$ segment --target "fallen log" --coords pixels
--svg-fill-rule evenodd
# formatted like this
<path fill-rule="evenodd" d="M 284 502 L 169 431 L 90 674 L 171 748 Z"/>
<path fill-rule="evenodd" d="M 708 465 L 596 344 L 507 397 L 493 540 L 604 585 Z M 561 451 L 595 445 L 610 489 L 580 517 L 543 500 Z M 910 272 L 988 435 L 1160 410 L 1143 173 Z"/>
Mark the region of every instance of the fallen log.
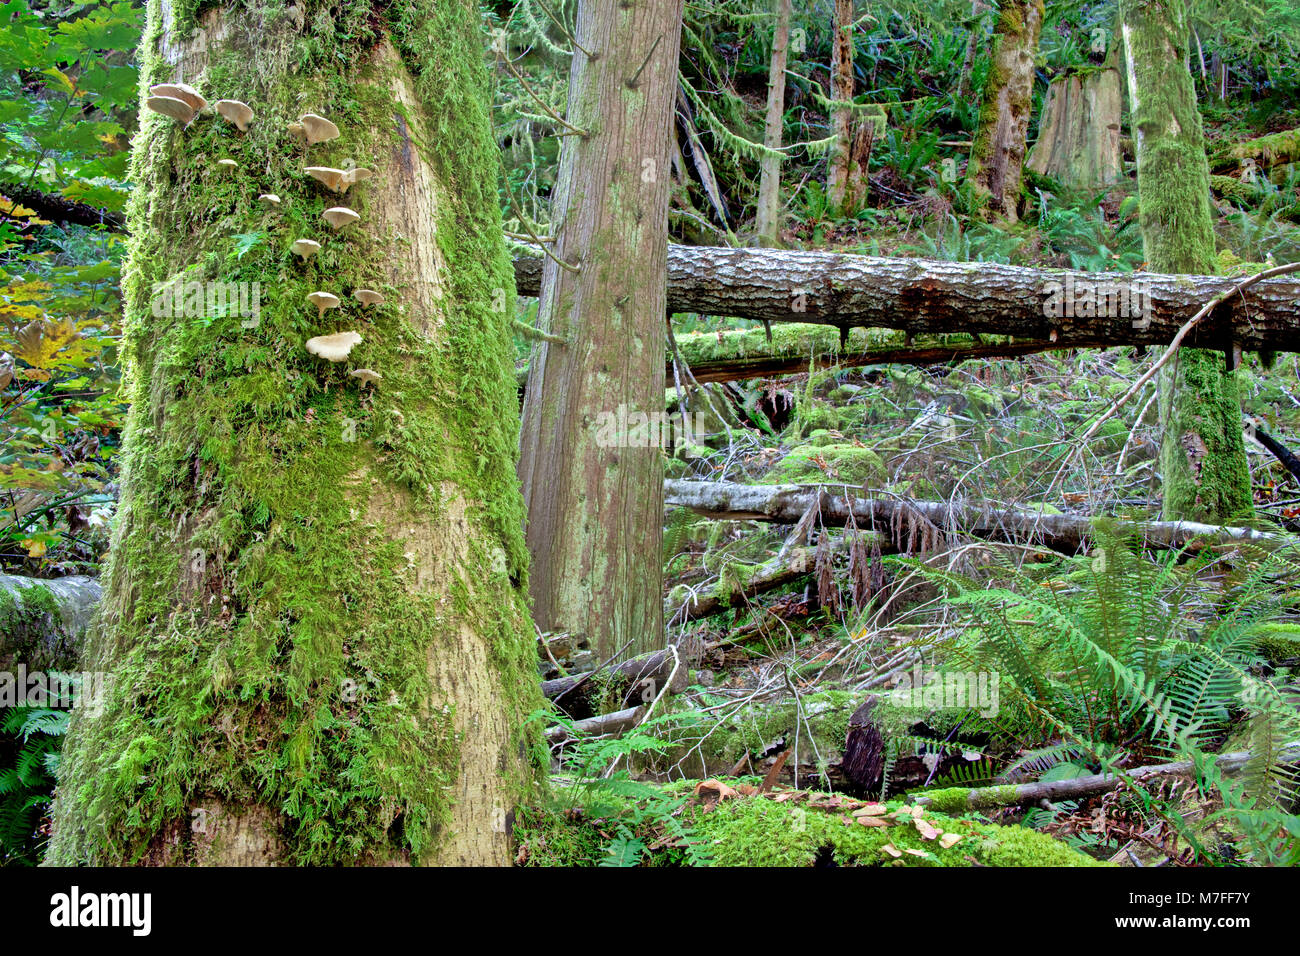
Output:
<path fill-rule="evenodd" d="M 847 494 L 844 486 L 762 485 L 670 479 L 665 481 L 665 505 L 686 507 L 706 517 L 725 520 L 756 520 L 787 524 L 799 522 L 821 494 L 820 517 L 825 526 L 844 526 L 851 514 L 862 530 L 886 529 L 924 519 L 941 532 L 965 534 L 987 539 L 1036 542 L 1067 555 L 1085 550 L 1093 535 L 1092 519 L 1088 516 L 1044 513 L 971 504 L 860 497 Z M 1135 522 L 1115 520 L 1117 531 L 1138 533 L 1149 547 L 1200 549 L 1207 546 L 1252 543 L 1270 547 L 1294 546 L 1300 539 L 1285 533 L 1187 522 Z"/>
<path fill-rule="evenodd" d="M 641 718 L 645 707 L 638 706 L 577 721 L 573 725 L 574 733 L 570 732 L 569 728 L 563 725 L 555 725 L 546 729 L 545 736 L 550 744 L 559 744 L 579 736 L 612 734 L 619 733 L 635 725 Z"/>
<path fill-rule="evenodd" d="M 769 321 L 822 324 L 844 329 L 861 326 L 901 329 L 915 334 L 966 333 L 1016 336 L 1066 347 L 1166 344 L 1206 302 L 1233 289 L 1240 280 L 1226 277 L 1177 276 L 1148 273 L 1085 273 L 978 262 L 962 263 L 860 256 L 838 253 L 669 245 L 668 310 Z M 1300 351 L 1300 281 L 1290 275 L 1266 279 L 1227 301 L 1193 329 L 1185 345 L 1229 351 L 1234 344 L 1248 350 Z M 523 254 L 515 258 L 516 284 L 521 295 L 539 295 L 542 266 L 541 255 Z"/>
<path fill-rule="evenodd" d="M 679 659 L 688 659 L 698 654 L 698 650 L 678 644 L 678 656 L 665 649 L 630 659 L 603 671 L 593 671 L 542 681 L 542 694 L 556 703 L 571 716 L 583 716 L 581 710 L 589 708 L 591 694 L 613 689 L 621 694 L 623 706 L 627 706 L 636 700 L 647 703 L 654 698 L 672 677 L 670 692 L 679 693 L 687 687 L 687 668 L 676 666 Z"/>
<path fill-rule="evenodd" d="M 1043 781 L 1025 784 L 986 787 L 970 789 L 961 804 L 955 807 L 944 801 L 936 808 L 948 813 L 1036 803 L 1043 801 L 1053 802 L 1095 795 L 1116 789 L 1127 780 L 1139 783 L 1158 777 L 1194 773 L 1195 765 L 1191 760 L 1136 768 L 1121 776 L 1114 774 L 1095 774 L 1057 781 Z M 1218 756 L 1215 762 L 1221 773 L 1230 774 L 1238 772 L 1257 755 L 1250 752 L 1235 752 Z M 1300 765 L 1300 743 L 1291 743 L 1280 752 L 1278 761 L 1285 765 Z M 934 805 L 936 799 L 923 793 L 910 797 L 910 802 L 922 806 Z"/>
<path fill-rule="evenodd" d="M 0 670 L 12 670 L 18 663 L 30 670 L 51 670 L 68 671 L 77 669 L 82 634 L 89 623 L 102 592 L 98 580 L 86 576 L 40 579 L 0 574 Z"/>
<path fill-rule="evenodd" d="M 665 602 L 665 623 L 670 626 L 710 616 L 734 607 L 741 607 L 758 595 L 782 588 L 814 572 L 816 565 L 816 548 L 798 547 L 755 567 L 743 580 L 729 585 L 720 580 L 707 591 L 676 600 L 672 598 Z M 831 542 L 832 551 L 837 553 L 845 549 L 846 543 L 842 538 Z"/>

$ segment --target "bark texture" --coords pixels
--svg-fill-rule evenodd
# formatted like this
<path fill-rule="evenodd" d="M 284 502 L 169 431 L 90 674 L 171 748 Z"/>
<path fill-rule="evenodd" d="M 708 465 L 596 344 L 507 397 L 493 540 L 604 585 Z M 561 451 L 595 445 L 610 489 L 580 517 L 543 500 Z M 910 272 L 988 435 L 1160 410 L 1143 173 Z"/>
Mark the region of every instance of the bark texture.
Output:
<path fill-rule="evenodd" d="M 1209 174 L 1204 137 L 1191 75 L 1187 67 L 1189 30 L 1184 0 L 1123 0 L 1120 10 L 1131 118 L 1137 155 L 1140 220 L 1145 254 L 1150 267 L 1160 271 L 1204 274 L 1215 271 L 1216 261 Z M 1164 518 L 1219 522 L 1245 519 L 1254 512 L 1241 426 L 1240 400 L 1235 372 L 1227 371 L 1222 353 L 1184 347 L 1160 378 L 1160 413 L 1165 426 L 1160 454 Z"/>
<path fill-rule="evenodd" d="M 1104 69 L 1081 73 L 1071 73 L 1054 79 L 1048 89 L 1038 138 L 1025 163 L 1030 170 L 1053 178 L 1065 185 L 1082 188 L 1099 188 L 1118 182 L 1123 171 L 1120 144 L 1122 102 L 1120 72 L 1116 69 Z"/>
<path fill-rule="evenodd" d="M 1044 14 L 1044 0 L 1003 0 L 995 27 L 993 62 L 984 94 L 984 101 L 966 175 L 977 196 L 984 198 L 989 212 L 996 217 L 1014 221 L 1018 218 L 1017 210 L 1026 145 L 1026 134 L 1032 108 L 1034 66 Z"/>
<path fill-rule="evenodd" d="M 787 66 L 792 8 L 791 0 L 773 0 L 776 15 L 769 72 L 764 144 L 768 150 L 780 150 L 783 140 L 785 74 Z M 755 231 L 757 244 L 764 246 L 776 246 L 781 215 L 780 190 L 782 159 L 779 153 L 770 152 L 763 156 L 760 166 L 760 182 L 756 214 Z"/>
<path fill-rule="evenodd" d="M 915 333 L 1009 334 L 1061 346 L 1169 344 L 1180 327 L 1208 301 L 1232 288 L 1240 281 L 1222 277 L 1149 273 L 1085 273 L 985 263 L 959 263 L 784 250 L 737 249 L 671 245 L 668 250 L 668 308 L 672 313 L 687 312 L 780 322 L 800 322 L 848 328 L 861 326 L 900 329 Z M 1192 329 L 1186 342 L 1227 351 L 1234 342 L 1243 348 L 1300 351 L 1300 283 L 1293 275 L 1264 279 L 1213 312 Z M 515 275 L 520 295 L 538 295 L 542 270 L 541 256 L 515 258 Z M 1146 316 L 1124 315 L 1108 284 L 1132 290 L 1136 281 L 1150 298 Z M 1075 315 L 1051 314 L 1064 298 L 1073 299 Z"/>
<path fill-rule="evenodd" d="M 554 204 L 556 222 L 554 256 L 577 267 L 576 274 L 548 258 L 542 273 L 538 327 L 567 343 L 542 342 L 532 353 L 525 405 L 520 473 L 528 512 L 527 536 L 533 560 L 532 593 L 535 617 L 542 630 L 584 634 L 598 654 L 608 657 L 627 644 L 631 654 L 663 646 L 660 497 L 663 465 L 658 445 L 637 447 L 628 436 L 602 434 L 602 424 L 623 407 L 641 413 L 661 411 L 664 385 L 665 269 L 671 133 L 681 22 L 682 0 L 632 3 L 583 3 L 578 13 L 580 47 L 598 56 L 575 52 L 569 87 L 568 122 L 588 133 L 565 138 Z"/>
<path fill-rule="evenodd" d="M 257 114 L 247 133 L 205 113 L 187 127 L 144 110 L 132 160 L 131 248 L 124 276 L 128 417 L 120 513 L 105 579 L 105 596 L 81 667 L 108 674 L 111 689 L 101 715 L 76 711 L 63 755 L 48 862 L 62 864 L 508 863 L 508 812 L 531 792 L 533 772 L 522 718 L 537 705 L 534 640 L 526 606 L 527 559 L 513 458 L 517 445 L 508 319 L 512 286 L 502 238 L 478 8 L 469 0 L 333 7 L 324 2 L 175 7 L 151 0 L 141 49 L 143 84 L 184 81 L 210 99 L 240 98 Z M 198 281 L 261 282 L 261 315 L 155 315 L 153 286 L 181 273 Z M 342 167 L 348 158 L 375 175 L 342 198 L 303 173 L 306 165 Z M 304 339 L 344 329 L 363 336 L 345 363 L 334 366 L 306 352 Z M 308 146 L 290 127 L 308 110 L 336 120 L 342 136 Z M 322 223 L 322 210 L 347 202 L 362 218 L 340 233 Z M 348 294 L 361 286 L 385 291 L 389 303 L 363 311 Z M 345 304 L 321 317 L 305 296 L 316 289 L 335 293 Z M 364 365 L 383 373 L 379 387 L 363 391 L 347 370 Z M 305 263 L 288 250 L 302 236 L 321 242 L 321 253 Z M 236 256 L 234 235 L 263 231 L 266 240 Z M 274 214 L 256 202 L 263 191 L 283 198 Z M 217 173 L 213 158 L 233 157 L 236 171 Z"/>
<path fill-rule="evenodd" d="M 831 124 L 836 140 L 830 156 L 827 180 L 827 194 L 832 207 L 852 214 L 846 207 L 846 196 L 853 143 L 851 102 L 854 95 L 853 49 L 852 28 L 855 17 L 853 0 L 835 0 L 833 28 L 832 55 L 830 71 L 832 100 L 839 104 L 832 109 Z"/>

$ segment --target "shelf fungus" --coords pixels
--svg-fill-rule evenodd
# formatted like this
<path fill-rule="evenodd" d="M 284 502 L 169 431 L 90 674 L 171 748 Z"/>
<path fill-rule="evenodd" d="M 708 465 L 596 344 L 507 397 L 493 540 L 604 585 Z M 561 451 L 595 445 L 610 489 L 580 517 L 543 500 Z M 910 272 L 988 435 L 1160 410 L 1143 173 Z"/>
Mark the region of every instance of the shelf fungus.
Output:
<path fill-rule="evenodd" d="M 150 96 L 175 99 L 182 101 L 196 114 L 206 108 L 208 104 L 205 98 L 193 87 L 183 83 L 174 84 L 157 84 L 149 88 Z"/>
<path fill-rule="evenodd" d="M 165 96 L 151 96 L 146 99 L 146 108 L 152 111 L 176 120 L 187 126 L 196 115 L 196 111 L 184 101 L 178 98 Z"/>
<path fill-rule="evenodd" d="M 345 331 L 317 337 L 308 340 L 305 345 L 308 352 L 321 358 L 334 363 L 345 361 L 353 347 L 362 341 L 361 335 L 354 331 Z"/>
<path fill-rule="evenodd" d="M 356 299 L 365 307 L 376 305 L 383 305 L 385 301 L 385 297 L 380 293 L 374 290 L 366 289 L 355 289 L 352 296 Z"/>
<path fill-rule="evenodd" d="M 353 370 L 349 373 L 350 377 L 356 378 L 360 380 L 362 387 L 369 386 L 374 387 L 375 383 L 379 382 L 382 378 L 381 374 L 371 369 L 362 368 Z"/>
<path fill-rule="evenodd" d="M 338 297 L 330 293 L 321 291 L 317 291 L 309 294 L 307 297 L 310 302 L 318 308 L 318 320 L 322 318 L 325 310 L 337 308 L 340 304 L 340 301 Z"/>
<path fill-rule="evenodd" d="M 293 253 L 298 255 L 305 261 L 319 252 L 321 248 L 320 243 L 306 238 L 302 238 L 295 241 L 290 248 Z"/>
<path fill-rule="evenodd" d="M 281 204 L 281 200 L 279 196 L 275 194 L 264 193 L 258 196 L 258 200 L 264 203 L 268 206 L 277 207 Z"/>
<path fill-rule="evenodd" d="M 306 173 L 319 181 L 332 191 L 340 192 L 340 186 L 343 180 L 344 170 L 327 167 L 310 166 L 305 168 Z"/>
<path fill-rule="evenodd" d="M 254 117 L 254 112 L 247 104 L 237 100 L 224 99 L 216 102 L 215 107 L 218 114 L 236 126 L 239 131 L 246 132 L 249 124 Z"/>
<path fill-rule="evenodd" d="M 333 207 L 323 211 L 322 216 L 333 229 L 338 230 L 352 223 L 357 222 L 360 218 L 359 214 L 347 207 Z"/>
<path fill-rule="evenodd" d="M 339 137 L 340 133 L 339 128 L 332 122 L 314 113 L 307 113 L 300 117 L 298 122 L 301 126 L 309 146 L 321 142 L 332 140 Z"/>
<path fill-rule="evenodd" d="M 360 182 L 363 182 L 373 177 L 373 171 L 366 168 L 353 168 L 344 171 L 341 180 L 341 188 L 338 190 L 345 195 L 350 186 Z"/>
<path fill-rule="evenodd" d="M 227 158 L 223 158 L 216 161 L 214 165 L 218 168 L 218 171 L 227 172 L 232 172 L 239 166 L 235 160 Z"/>

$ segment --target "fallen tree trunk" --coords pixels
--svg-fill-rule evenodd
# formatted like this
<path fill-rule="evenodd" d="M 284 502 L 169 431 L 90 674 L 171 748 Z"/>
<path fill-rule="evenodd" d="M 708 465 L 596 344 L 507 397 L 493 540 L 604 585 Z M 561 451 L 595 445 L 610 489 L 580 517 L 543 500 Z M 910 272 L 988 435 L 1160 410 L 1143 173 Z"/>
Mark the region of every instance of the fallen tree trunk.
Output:
<path fill-rule="evenodd" d="M 744 606 L 751 598 L 781 588 L 815 571 L 816 548 L 800 547 L 791 549 L 784 554 L 759 565 L 741 581 L 729 586 L 721 581 L 716 582 L 708 591 L 675 601 L 671 599 L 665 603 L 665 620 L 669 626 L 707 617 L 734 607 Z M 846 545 L 841 539 L 833 542 L 832 549 L 838 552 Z"/>
<path fill-rule="evenodd" d="M 558 744 L 579 736 L 611 734 L 620 733 L 635 725 L 641 718 L 644 708 L 640 706 L 577 721 L 573 724 L 574 734 L 565 725 L 555 725 L 548 728 L 545 733 L 548 743 Z"/>
<path fill-rule="evenodd" d="M 901 329 L 915 334 L 956 332 L 1013 336 L 1048 342 L 1058 347 L 1166 344 L 1205 303 L 1237 286 L 1239 278 L 1079 272 L 1021 267 L 984 262 L 958 263 L 769 249 L 738 249 L 671 245 L 668 257 L 668 310 L 762 320 L 830 325 L 843 329 L 862 326 Z M 1300 350 L 1300 281 L 1289 274 L 1263 280 L 1223 304 L 1191 330 L 1184 345 L 1227 350 L 1234 344 L 1246 349 Z M 540 292 L 541 256 L 521 255 L 514 260 L 518 292 L 535 296 Z"/>
<path fill-rule="evenodd" d="M 82 634 L 89 623 L 102 592 L 98 580 L 85 576 L 70 576 L 52 579 L 38 579 L 0 573 L 0 670 L 11 670 L 20 663 L 30 670 L 73 670 L 77 668 Z"/>
<path fill-rule="evenodd" d="M 563 710 L 573 716 L 582 716 L 577 710 L 589 706 L 591 694 L 613 688 L 622 693 L 622 701 L 625 706 L 637 700 L 647 703 L 655 697 L 671 678 L 670 692 L 679 693 L 687 687 L 687 668 L 678 666 L 678 661 L 698 654 L 698 650 L 678 645 L 678 657 L 667 649 L 636 657 L 602 671 L 593 671 L 542 681 L 543 695 L 560 705 Z"/>
<path fill-rule="evenodd" d="M 945 802 L 938 809 L 948 813 L 996 808 L 1014 805 L 1075 799 L 1115 790 L 1128 779 L 1138 783 L 1158 777 L 1194 773 L 1195 765 L 1191 760 L 1137 768 L 1127 772 L 1123 777 L 1113 774 L 1097 774 L 1057 781 L 1044 781 L 1025 784 L 976 788 L 969 790 L 960 806 L 952 807 Z M 1215 762 L 1219 770 L 1227 775 L 1238 772 L 1257 755 L 1250 752 L 1235 752 L 1218 756 Z M 1282 750 L 1278 758 L 1279 762 L 1286 765 L 1300 764 L 1300 743 L 1293 743 Z M 911 799 L 912 803 L 922 806 L 931 806 L 935 801 L 933 797 L 920 794 Z"/>
<path fill-rule="evenodd" d="M 761 485 L 669 479 L 665 483 L 665 504 L 688 508 L 707 517 L 729 520 L 756 520 L 790 524 L 800 521 L 821 494 L 820 517 L 825 526 L 843 526 L 851 515 L 863 530 L 892 528 L 924 519 L 941 532 L 955 532 L 995 540 L 1034 541 L 1059 552 L 1073 554 L 1085 549 L 1093 534 L 1090 516 L 1061 515 L 974 505 L 848 496 L 842 486 Z M 1116 529 L 1138 533 L 1149 547 L 1193 548 L 1249 542 L 1266 546 L 1285 546 L 1298 540 L 1286 534 L 1189 522 L 1158 522 L 1136 523 L 1116 520 Z"/>

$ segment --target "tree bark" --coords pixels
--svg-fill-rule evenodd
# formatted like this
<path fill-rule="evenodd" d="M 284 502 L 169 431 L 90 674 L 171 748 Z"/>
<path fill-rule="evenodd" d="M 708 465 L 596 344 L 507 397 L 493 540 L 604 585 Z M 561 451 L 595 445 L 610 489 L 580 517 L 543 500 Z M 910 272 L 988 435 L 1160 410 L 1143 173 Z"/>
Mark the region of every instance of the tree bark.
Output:
<path fill-rule="evenodd" d="M 819 517 L 824 526 L 844 526 L 851 514 L 863 530 L 877 530 L 884 534 L 897 526 L 928 522 L 939 534 L 958 533 L 994 540 L 1036 542 L 1062 553 L 1073 554 L 1086 549 L 1094 533 L 1090 517 L 967 504 L 849 496 L 844 493 L 844 486 L 762 485 L 670 479 L 665 482 L 665 505 L 685 507 L 707 517 L 731 520 L 756 520 L 787 524 L 797 524 L 821 494 Z M 1251 543 L 1267 547 L 1284 547 L 1296 543 L 1293 536 L 1250 529 L 1185 522 L 1135 523 L 1112 519 L 1117 531 L 1138 533 L 1147 547 L 1199 549 L 1208 546 Z M 892 550 L 882 542 L 882 551 Z"/>
<path fill-rule="evenodd" d="M 984 100 L 966 174 L 976 194 L 987 202 L 987 209 L 994 217 L 1016 221 L 1026 143 L 1026 134 L 1031 113 L 1035 58 L 1042 26 L 1044 0 L 1003 0 L 995 27 L 993 62 L 984 93 Z"/>
<path fill-rule="evenodd" d="M 827 195 L 833 209 L 846 212 L 846 196 L 853 143 L 851 102 L 854 96 L 853 45 L 852 29 L 855 17 L 854 0 L 835 0 L 834 9 L 832 56 L 830 69 L 831 97 L 838 105 L 832 109 L 831 124 L 836 141 L 829 158 L 827 181 Z"/>
<path fill-rule="evenodd" d="M 823 324 L 846 329 L 859 326 L 893 328 L 917 334 L 957 333 L 1009 335 L 1066 346 L 1169 344 L 1180 327 L 1207 302 L 1234 287 L 1239 280 L 1213 276 L 1148 273 L 1086 273 L 985 263 L 959 263 L 860 256 L 835 253 L 670 245 L 668 251 L 668 310 L 779 322 Z M 1300 282 L 1292 275 L 1263 280 L 1214 311 L 1188 333 L 1189 343 L 1227 350 L 1235 343 L 1245 349 L 1300 350 Z M 1149 297 L 1146 316 L 1125 315 L 1119 298 L 1107 296 L 1105 314 L 1095 315 L 1102 284 L 1114 284 Z M 543 260 L 527 255 L 515 258 L 515 273 L 520 295 L 538 295 Z M 1054 315 L 1053 301 L 1074 300 L 1076 315 Z"/>
<path fill-rule="evenodd" d="M 1054 79 L 1048 89 L 1038 138 L 1025 163 L 1030 170 L 1051 177 L 1067 186 L 1092 189 L 1111 185 L 1119 181 L 1122 173 L 1120 142 L 1122 103 L 1120 74 L 1117 68 L 1073 73 Z"/>
<path fill-rule="evenodd" d="M 791 0 L 774 0 L 776 16 L 768 82 L 764 145 L 770 150 L 780 150 L 783 140 L 785 74 L 787 66 L 792 8 Z M 756 242 L 762 246 L 776 246 L 781 216 L 780 189 L 782 160 L 780 154 L 764 154 L 760 164 L 760 179 L 755 226 Z"/>
<path fill-rule="evenodd" d="M 1145 255 L 1151 268 L 1162 271 L 1205 274 L 1215 271 L 1216 260 L 1208 165 L 1201 120 L 1187 63 L 1189 30 L 1184 0 L 1121 0 L 1120 13 L 1132 123 L 1137 154 L 1140 219 Z M 1242 433 L 1240 403 L 1236 373 L 1227 370 L 1221 353 L 1184 347 L 1160 380 L 1160 414 L 1165 426 L 1160 454 L 1164 518 L 1223 523 L 1250 517 L 1254 510 Z"/>
<path fill-rule="evenodd" d="M 579 7 L 579 41 L 570 76 L 568 122 L 586 133 L 565 138 L 553 208 L 559 225 L 552 248 L 556 258 L 577 267 L 576 274 L 548 258 L 542 276 L 538 327 L 566 343 L 541 342 L 533 349 L 524 409 L 520 473 L 528 513 L 527 538 L 533 561 L 533 610 L 541 630 L 584 634 L 597 654 L 608 657 L 627 644 L 633 654 L 663 646 L 660 496 L 663 471 L 660 447 L 605 427 L 621 410 L 644 414 L 662 411 L 664 385 L 665 269 L 671 128 L 676 88 L 682 0 L 628 4 L 587 2 Z"/>
<path fill-rule="evenodd" d="M 111 675 L 111 689 L 100 714 L 75 711 L 63 755 L 48 861 L 55 864 L 507 864 L 509 811 L 532 787 L 539 735 L 521 729 L 538 703 L 533 632 L 527 613 L 523 510 L 513 466 L 517 434 L 510 356 L 511 275 L 502 237 L 478 7 L 469 0 L 413 0 L 351 13 L 323 2 L 221 4 L 193 14 L 150 0 L 142 45 L 143 85 L 184 81 L 212 99 L 241 98 L 256 114 L 247 133 L 205 112 L 186 127 L 144 109 L 132 162 L 131 247 L 124 275 L 124 349 L 131 409 L 126 426 L 121 508 L 105 577 L 105 594 L 82 667 Z M 261 314 L 156 316 L 156 284 L 183 272 L 196 280 L 261 283 Z M 348 157 L 375 176 L 340 197 L 303 173 L 305 165 L 342 166 Z M 345 364 L 333 365 L 305 351 L 304 339 L 346 329 L 362 333 Z M 341 136 L 309 145 L 290 128 L 308 110 L 335 120 Z M 322 211 L 346 202 L 362 219 L 341 232 L 324 227 Z M 387 290 L 388 304 L 363 310 L 348 294 L 359 287 Z M 312 291 L 331 291 L 346 304 L 322 316 L 305 298 Z M 347 369 L 365 364 L 383 374 L 377 387 L 364 390 Z M 321 242 L 319 255 L 303 262 L 288 249 L 301 236 Z M 266 240 L 237 254 L 232 235 L 255 231 Z M 265 191 L 281 196 L 280 210 L 268 213 L 256 200 Z M 233 172 L 209 164 L 218 156 L 236 160 Z"/>

